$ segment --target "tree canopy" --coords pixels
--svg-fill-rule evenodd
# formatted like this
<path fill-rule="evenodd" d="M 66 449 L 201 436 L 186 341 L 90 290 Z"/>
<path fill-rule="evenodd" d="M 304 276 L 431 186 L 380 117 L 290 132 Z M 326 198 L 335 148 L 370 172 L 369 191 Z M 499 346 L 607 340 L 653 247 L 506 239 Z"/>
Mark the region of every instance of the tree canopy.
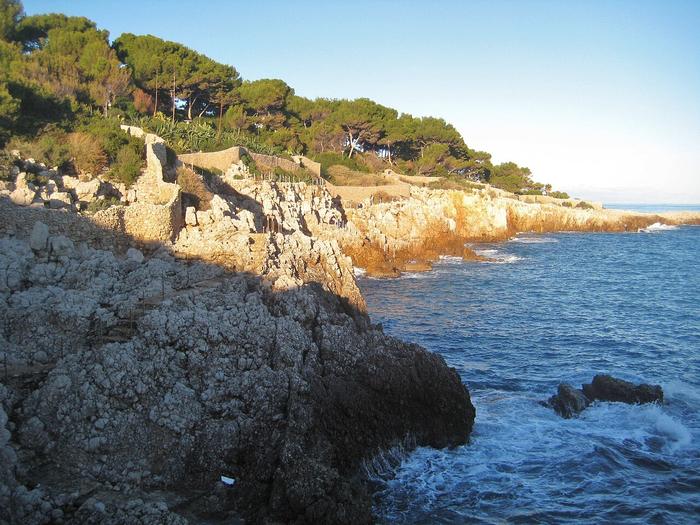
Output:
<path fill-rule="evenodd" d="M 548 192 L 552 187 L 534 182 L 530 170 L 511 162 L 493 165 L 489 153 L 470 148 L 456 128 L 441 118 L 430 116 L 415 117 L 365 98 L 335 100 L 323 98 L 311 99 L 300 96 L 283 80 L 270 78 L 243 81 L 235 67 L 218 62 L 181 44 L 150 35 L 121 34 L 110 46 L 109 34 L 87 18 L 53 14 L 25 16 L 20 0 L 0 0 L 0 144 L 12 133 L 36 133 L 45 123 L 60 122 L 66 128 L 83 114 L 102 113 L 133 121 L 151 114 L 162 128 L 163 116 L 159 112 L 168 115 L 176 131 L 184 134 L 178 144 L 186 148 L 188 135 L 208 130 L 203 136 L 210 137 L 212 129 L 220 145 L 223 134 L 239 143 L 262 144 L 274 151 L 318 156 L 327 159 L 343 157 L 375 169 L 384 164 L 409 174 L 452 176 L 474 181 L 487 182 L 514 192 Z M 190 132 L 183 131 L 187 122 L 194 121 Z"/>
<path fill-rule="evenodd" d="M 194 116 L 201 116 L 209 110 L 213 110 L 224 101 L 230 102 L 234 100 L 231 92 L 241 84 L 240 75 L 233 66 L 221 64 L 181 44 L 161 39 L 151 35 L 135 35 L 127 32 L 116 39 L 113 45 L 119 59 L 127 65 L 132 72 L 135 85 L 145 92 L 153 95 L 156 110 L 169 104 L 174 120 L 178 101 L 183 101 L 187 117 L 190 121 Z"/>

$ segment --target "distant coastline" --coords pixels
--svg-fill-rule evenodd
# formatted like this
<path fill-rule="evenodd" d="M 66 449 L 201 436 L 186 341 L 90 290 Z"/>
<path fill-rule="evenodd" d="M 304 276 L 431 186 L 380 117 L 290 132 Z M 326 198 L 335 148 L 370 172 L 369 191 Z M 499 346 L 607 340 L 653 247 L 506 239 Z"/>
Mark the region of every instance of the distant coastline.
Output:
<path fill-rule="evenodd" d="M 604 207 L 608 209 L 625 210 L 646 213 L 681 212 L 679 211 L 700 211 L 700 203 L 694 204 L 663 204 L 665 203 L 653 204 L 627 203 L 605 203 Z"/>

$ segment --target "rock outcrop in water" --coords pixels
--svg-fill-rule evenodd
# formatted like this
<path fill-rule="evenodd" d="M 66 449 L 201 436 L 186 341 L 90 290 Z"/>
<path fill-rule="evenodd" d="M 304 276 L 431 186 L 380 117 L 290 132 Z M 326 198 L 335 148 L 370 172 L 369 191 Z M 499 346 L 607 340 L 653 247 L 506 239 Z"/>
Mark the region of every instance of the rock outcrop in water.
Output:
<path fill-rule="evenodd" d="M 577 389 L 568 384 L 560 384 L 556 395 L 549 398 L 545 404 L 564 418 L 574 417 L 584 410 L 594 401 L 621 402 L 630 404 L 663 403 L 663 390 L 659 385 L 641 384 L 637 385 L 608 375 L 596 375 L 590 384 L 584 384 L 581 389 Z"/>
<path fill-rule="evenodd" d="M 567 383 L 563 383 L 558 386 L 557 394 L 549 398 L 546 405 L 554 409 L 558 414 L 567 419 L 577 415 L 590 405 L 591 401 L 585 395 L 582 390 L 575 388 Z"/>
<path fill-rule="evenodd" d="M 583 392 L 589 399 L 594 400 L 614 402 L 621 402 L 631 404 L 658 403 L 663 403 L 664 397 L 662 388 L 658 385 L 643 384 L 635 385 L 633 383 L 616 378 L 609 375 L 596 375 L 590 384 L 586 384 L 582 385 Z"/>

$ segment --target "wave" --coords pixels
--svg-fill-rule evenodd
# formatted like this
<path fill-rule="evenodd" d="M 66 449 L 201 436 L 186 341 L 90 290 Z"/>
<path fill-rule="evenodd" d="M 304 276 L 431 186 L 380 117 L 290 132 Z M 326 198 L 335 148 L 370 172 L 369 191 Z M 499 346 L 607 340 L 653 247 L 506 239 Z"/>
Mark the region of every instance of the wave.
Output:
<path fill-rule="evenodd" d="M 397 278 L 400 279 L 424 279 L 428 277 L 429 277 L 428 272 L 405 272 L 407 273 L 403 273 Z"/>
<path fill-rule="evenodd" d="M 484 518 L 486 522 L 492 522 L 495 503 L 507 514 L 514 507 L 527 512 L 553 512 L 552 516 L 560 516 L 556 497 L 564 493 L 575 494 L 584 486 L 592 493 L 590 499 L 583 490 L 581 498 L 573 497 L 578 507 L 589 508 L 597 495 L 608 493 L 634 473 L 653 480 L 655 470 L 682 469 L 687 463 L 686 449 L 692 440 L 692 433 L 680 420 L 668 414 L 665 407 L 656 405 L 628 405 L 620 403 L 596 403 L 577 418 L 565 420 L 537 403 L 534 395 L 507 395 L 490 393 L 485 396 L 477 394 L 473 397 L 478 413 L 470 445 L 450 450 L 417 449 L 396 463 L 390 463 L 391 477 L 382 469 L 382 479 L 374 478 L 380 483 L 376 509 L 381 523 L 404 522 L 406 516 L 417 517 L 440 516 L 444 522 L 465 522 L 464 517 L 444 512 L 446 507 Z M 615 502 L 624 505 L 630 502 L 628 496 L 620 495 Z M 515 488 L 527 487 L 526 495 L 504 496 L 519 493 Z M 658 497 L 668 498 L 669 494 L 665 492 Z M 542 511 L 542 501 L 549 502 Z M 513 458 L 519 458 L 516 468 Z"/>
<path fill-rule="evenodd" d="M 549 237 L 542 237 L 527 236 L 523 237 L 516 237 L 509 240 L 508 242 L 512 242 L 526 244 L 534 244 L 555 243 L 559 242 L 557 239 Z"/>
<path fill-rule="evenodd" d="M 366 272 L 366 270 L 362 268 L 358 267 L 353 267 L 353 270 L 355 277 L 360 277 L 365 276 Z"/>
<path fill-rule="evenodd" d="M 487 256 L 499 253 L 500 252 L 496 249 L 474 249 L 474 252 L 478 255 Z"/>
<path fill-rule="evenodd" d="M 674 230 L 679 227 L 675 225 L 664 224 L 657 222 L 652 224 L 645 228 L 638 229 L 638 233 L 653 233 L 663 231 Z"/>
<path fill-rule="evenodd" d="M 461 262 L 463 261 L 462 257 L 447 255 L 441 255 L 440 254 L 439 259 L 445 261 L 457 262 Z"/>
<path fill-rule="evenodd" d="M 505 253 L 493 248 L 484 249 L 480 248 L 472 248 L 477 255 L 487 258 L 486 262 L 484 263 L 501 264 L 513 263 L 524 259 L 516 255 Z"/>
<path fill-rule="evenodd" d="M 486 263 L 499 264 L 507 264 L 516 262 L 524 260 L 525 258 L 510 254 L 498 254 L 489 260 L 485 261 Z"/>

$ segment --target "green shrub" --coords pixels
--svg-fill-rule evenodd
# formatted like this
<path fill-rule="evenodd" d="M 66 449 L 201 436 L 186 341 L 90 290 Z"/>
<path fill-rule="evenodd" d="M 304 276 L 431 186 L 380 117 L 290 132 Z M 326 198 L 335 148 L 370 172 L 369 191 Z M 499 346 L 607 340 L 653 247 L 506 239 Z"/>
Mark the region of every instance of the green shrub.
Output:
<path fill-rule="evenodd" d="M 570 198 L 568 194 L 569 193 L 558 191 L 553 191 L 548 194 L 551 197 L 559 199 L 568 199 Z"/>
<path fill-rule="evenodd" d="M 52 126 L 47 128 L 36 139 L 32 140 L 12 139 L 7 149 L 15 149 L 19 150 L 23 158 L 32 158 L 37 162 L 45 164 L 48 168 L 55 167 L 62 168 L 67 165 L 71 157 L 67 141 L 66 134 L 62 131 Z"/>
<path fill-rule="evenodd" d="M 81 127 L 81 130 L 95 137 L 100 143 L 108 158 L 109 163 L 115 162 L 121 150 L 126 146 L 132 148 L 136 153 L 140 155 L 144 147 L 144 143 L 143 139 L 134 137 L 121 130 L 119 120 L 101 117 L 93 117 L 88 123 Z"/>
<path fill-rule="evenodd" d="M 251 175 L 256 176 L 260 176 L 261 174 L 260 170 L 259 170 L 255 161 L 246 151 L 241 154 L 241 161 L 248 169 Z"/>
<path fill-rule="evenodd" d="M 122 183 L 129 187 L 137 180 L 141 173 L 143 162 L 140 154 L 136 153 L 132 147 L 124 147 L 118 151 L 116 161 L 112 164 L 109 177 Z"/>
<path fill-rule="evenodd" d="M 312 160 L 321 163 L 321 174 L 323 178 L 329 179 L 330 175 L 328 172 L 328 168 L 335 165 L 343 166 L 353 171 L 358 171 L 367 173 L 370 171 L 367 166 L 356 158 L 350 158 L 346 157 L 342 154 L 331 152 L 325 152 L 315 155 Z"/>
<path fill-rule="evenodd" d="M 6 150 L 0 150 L 0 181 L 13 181 L 14 177 L 12 174 L 16 159 Z"/>
<path fill-rule="evenodd" d="M 87 207 L 85 211 L 90 214 L 93 214 L 99 211 L 105 210 L 113 206 L 121 204 L 119 200 L 115 197 L 108 197 L 104 199 L 96 199 L 90 202 Z"/>
<path fill-rule="evenodd" d="M 577 208 L 589 210 L 587 209 L 594 209 L 594 207 L 590 204 L 588 202 L 582 201 L 578 203 Z"/>
<path fill-rule="evenodd" d="M 571 202 L 567 201 L 565 201 L 561 203 L 561 206 L 569 208 L 571 208 L 573 207 Z"/>

